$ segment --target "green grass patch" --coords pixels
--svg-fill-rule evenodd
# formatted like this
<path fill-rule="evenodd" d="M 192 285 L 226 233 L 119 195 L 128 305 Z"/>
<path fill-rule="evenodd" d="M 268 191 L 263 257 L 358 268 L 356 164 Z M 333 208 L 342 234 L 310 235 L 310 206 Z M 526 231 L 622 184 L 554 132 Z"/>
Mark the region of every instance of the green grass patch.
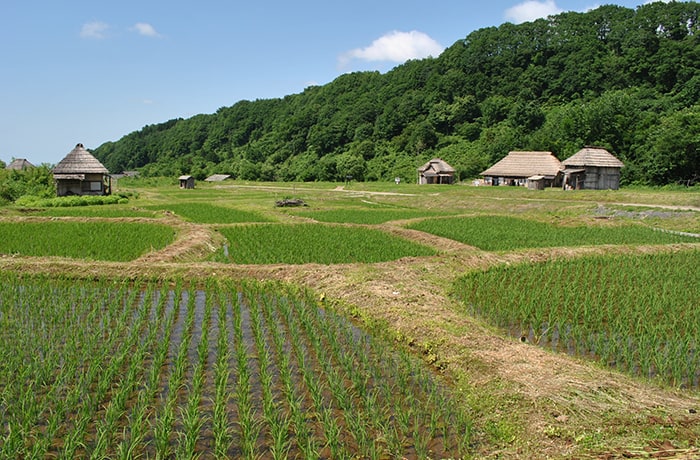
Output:
<path fill-rule="evenodd" d="M 495 251 L 527 248 L 573 246 L 612 244 L 667 244 L 683 242 L 698 242 L 697 238 L 654 230 L 637 224 L 611 227 L 586 226 L 564 227 L 534 221 L 502 216 L 480 216 L 478 217 L 460 217 L 440 219 L 430 219 L 408 225 L 407 227 L 451 239 L 483 249 Z"/>
<path fill-rule="evenodd" d="M 318 221 L 333 223 L 348 223 L 372 225 L 380 224 L 391 221 L 428 217 L 439 215 L 445 215 L 445 213 L 432 212 L 424 210 L 410 209 L 397 209 L 393 208 L 389 209 L 350 209 L 314 210 L 307 211 L 303 210 L 292 213 L 296 215 L 311 218 Z"/>
<path fill-rule="evenodd" d="M 370 263 L 394 260 L 409 256 L 427 256 L 436 254 L 433 249 L 371 229 L 311 224 L 286 225 L 278 224 L 227 227 L 221 228 L 220 232 L 228 239 L 228 255 L 219 253 L 215 256 L 218 261 L 227 261 L 243 264 L 261 264 L 284 263 L 290 264 L 319 263 L 327 264 L 365 262 Z"/>
<path fill-rule="evenodd" d="M 700 250 L 641 255 L 600 256 L 494 268 L 483 272 L 472 273 L 455 282 L 455 293 L 469 313 L 485 318 L 490 322 L 515 334 L 522 335 L 529 341 L 564 351 L 590 357 L 629 373 L 646 377 L 654 377 L 679 387 L 700 387 L 700 355 L 697 350 L 697 339 L 700 333 L 700 276 L 697 269 L 700 264 Z"/>
<path fill-rule="evenodd" d="M 95 260 L 124 261 L 132 260 L 151 250 L 159 250 L 174 240 L 174 232 L 172 228 L 164 225 L 140 223 L 74 222 L 1 222 L 0 227 L 0 254 L 17 254 L 27 256 L 55 256 Z"/>
<path fill-rule="evenodd" d="M 166 210 L 174 213 L 191 222 L 207 224 L 224 224 L 235 223 L 258 222 L 268 222 L 271 220 L 266 217 L 254 212 L 230 208 L 199 202 L 183 202 L 179 203 L 172 203 L 165 205 L 160 205 L 146 206 L 147 209 L 162 210 Z"/>

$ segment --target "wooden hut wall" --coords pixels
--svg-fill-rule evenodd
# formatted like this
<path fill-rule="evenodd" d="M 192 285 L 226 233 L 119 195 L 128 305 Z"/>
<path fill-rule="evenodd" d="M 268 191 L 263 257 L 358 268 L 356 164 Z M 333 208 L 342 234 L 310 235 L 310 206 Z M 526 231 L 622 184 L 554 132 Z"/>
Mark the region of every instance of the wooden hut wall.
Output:
<path fill-rule="evenodd" d="M 619 189 L 620 176 L 620 172 L 619 168 L 591 167 L 586 167 L 585 179 L 583 188 L 591 190 L 606 190 L 610 189 L 615 190 Z"/>

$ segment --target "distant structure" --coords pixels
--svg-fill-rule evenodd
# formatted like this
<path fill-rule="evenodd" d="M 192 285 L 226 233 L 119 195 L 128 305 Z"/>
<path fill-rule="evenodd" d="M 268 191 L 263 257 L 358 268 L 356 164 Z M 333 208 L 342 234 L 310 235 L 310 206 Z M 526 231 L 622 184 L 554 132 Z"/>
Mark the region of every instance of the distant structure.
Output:
<path fill-rule="evenodd" d="M 623 163 L 604 148 L 591 146 L 587 146 L 562 162 L 564 168 L 563 172 L 564 176 L 563 185 L 565 189 L 605 190 L 610 189 L 615 190 L 619 189 L 621 168 L 625 166 Z"/>
<path fill-rule="evenodd" d="M 535 189 L 542 189 L 546 187 L 559 186 L 561 182 L 561 163 L 551 151 L 510 151 L 508 155 L 481 173 L 486 185 L 501 185 L 524 186 Z"/>
<path fill-rule="evenodd" d="M 180 188 L 185 189 L 194 189 L 195 187 L 195 180 L 193 176 L 189 175 L 183 175 L 178 178 L 179 180 L 179 184 Z"/>
<path fill-rule="evenodd" d="M 454 183 L 454 178 L 455 172 L 454 168 L 444 161 L 438 158 L 434 158 L 419 168 L 418 169 L 418 184 L 450 184 Z"/>
<path fill-rule="evenodd" d="M 225 174 L 214 174 L 204 179 L 207 182 L 219 182 L 227 180 L 231 178 L 231 175 Z"/>
<path fill-rule="evenodd" d="M 109 175 L 109 171 L 91 154 L 84 148 L 83 144 L 79 143 L 54 167 L 53 174 L 57 192 L 57 196 L 82 195 L 109 195 L 111 192 L 111 179 Z"/>
<path fill-rule="evenodd" d="M 6 169 L 15 170 L 24 170 L 35 167 L 34 166 L 34 165 L 27 160 L 28 159 L 18 158 L 19 159 L 14 159 L 11 163 L 6 166 Z"/>

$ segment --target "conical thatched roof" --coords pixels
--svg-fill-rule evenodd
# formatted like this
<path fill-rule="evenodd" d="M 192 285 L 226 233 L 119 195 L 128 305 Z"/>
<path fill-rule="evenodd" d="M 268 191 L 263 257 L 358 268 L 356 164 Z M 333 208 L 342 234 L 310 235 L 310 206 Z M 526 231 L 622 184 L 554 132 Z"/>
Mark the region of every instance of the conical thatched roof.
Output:
<path fill-rule="evenodd" d="M 66 157 L 62 160 L 54 167 L 53 172 L 55 174 L 109 174 L 109 171 L 91 154 L 84 148 L 83 144 L 79 143 L 73 150 L 68 153 Z"/>
<path fill-rule="evenodd" d="M 25 159 L 17 158 L 19 159 L 14 159 L 10 164 L 6 166 L 6 169 L 20 170 L 24 170 L 28 168 L 32 168 L 35 166 L 27 160 Z"/>
<path fill-rule="evenodd" d="M 512 151 L 505 157 L 480 174 L 484 176 L 501 177 L 519 177 L 526 178 L 539 175 L 552 177 L 557 175 L 561 169 L 561 163 L 551 152 L 545 151 Z"/>
<path fill-rule="evenodd" d="M 587 166 L 619 168 L 625 167 L 623 163 L 604 148 L 594 147 L 587 146 L 580 150 L 572 156 L 562 162 L 563 165 L 567 167 L 583 167 Z"/>

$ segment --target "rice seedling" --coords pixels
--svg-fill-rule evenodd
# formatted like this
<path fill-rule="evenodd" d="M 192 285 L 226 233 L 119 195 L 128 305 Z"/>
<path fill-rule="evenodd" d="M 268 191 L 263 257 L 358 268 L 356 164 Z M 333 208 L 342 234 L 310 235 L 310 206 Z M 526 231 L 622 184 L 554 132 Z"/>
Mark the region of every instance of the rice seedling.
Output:
<path fill-rule="evenodd" d="M 152 249 L 161 249 L 174 240 L 174 230 L 167 226 L 158 224 L 125 222 L 82 222 L 52 221 L 50 222 L 0 222 L 0 254 L 17 254 L 27 256 L 54 256 L 113 261 L 127 261 L 135 259 Z"/>
<path fill-rule="evenodd" d="M 243 210 L 223 207 L 203 202 L 178 202 L 165 205 L 149 205 L 144 209 L 169 211 L 182 217 L 186 220 L 192 222 L 208 224 L 228 224 L 252 222 L 270 222 L 270 219 L 260 214 L 254 212 Z"/>
<path fill-rule="evenodd" d="M 630 224 L 611 227 L 584 226 L 570 227 L 558 226 L 535 221 L 503 216 L 479 216 L 477 217 L 459 217 L 424 220 L 407 225 L 407 227 L 465 243 L 489 251 L 501 251 L 525 248 L 596 245 L 609 244 L 666 244 L 684 242 L 698 242 L 696 237 L 660 232 L 638 224 Z"/>
<path fill-rule="evenodd" d="M 228 255 L 219 254 L 215 257 L 216 261 L 249 264 L 287 263 L 292 264 L 315 263 L 345 263 L 362 262 L 371 263 L 398 259 L 402 257 L 435 255 L 435 251 L 425 246 L 395 237 L 373 229 L 311 224 L 289 225 L 272 224 L 268 225 L 221 227 L 220 232 L 228 239 Z"/>
<path fill-rule="evenodd" d="M 694 350 L 700 314 L 696 307 L 700 301 L 700 279 L 695 268 L 700 261 L 700 250 L 666 254 L 587 257 L 573 261 L 558 261 L 494 269 L 465 276 L 455 285 L 455 293 L 471 313 L 477 314 L 508 330 L 530 331 L 529 338 L 542 345 L 557 340 L 557 349 L 592 357 L 629 373 L 655 378 L 678 387 L 697 387 L 700 373 L 700 361 Z M 546 280 L 547 288 L 542 288 L 542 280 Z"/>
<path fill-rule="evenodd" d="M 339 314 L 319 309 L 314 296 L 280 284 L 209 280 L 198 287 L 177 279 L 172 284 L 157 282 L 63 281 L 46 278 L 20 277 L 0 272 L 0 358 L 0 397 L 0 453 L 3 457 L 158 458 L 351 458 L 358 455 L 370 458 L 411 455 L 443 435 L 448 438 L 440 455 L 446 455 L 457 446 L 456 430 L 441 434 L 440 428 L 459 419 L 438 406 L 451 402 L 434 396 L 437 387 L 406 358 L 347 323 Z M 403 432 L 396 427 L 401 418 L 409 419 Z"/>

